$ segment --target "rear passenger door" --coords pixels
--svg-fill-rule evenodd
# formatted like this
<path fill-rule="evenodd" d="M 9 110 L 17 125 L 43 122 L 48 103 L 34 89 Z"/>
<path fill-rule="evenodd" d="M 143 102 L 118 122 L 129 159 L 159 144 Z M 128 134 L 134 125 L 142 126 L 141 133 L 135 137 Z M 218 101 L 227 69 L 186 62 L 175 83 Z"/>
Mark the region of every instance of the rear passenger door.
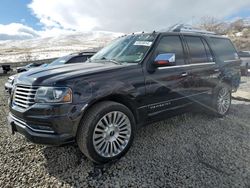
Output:
<path fill-rule="evenodd" d="M 210 48 L 207 42 L 204 38 L 200 36 L 184 35 L 184 39 L 186 42 L 187 47 L 189 56 L 189 66 L 188 75 L 189 79 L 188 83 L 187 83 L 191 93 L 190 93 L 192 97 L 190 98 L 193 100 L 197 100 L 202 99 L 199 95 L 211 94 L 213 88 L 218 80 L 219 75 L 219 71 L 218 67 L 216 67 L 215 61 Z"/>
<path fill-rule="evenodd" d="M 216 62 L 220 70 L 221 74 L 220 79 L 230 81 L 232 85 L 232 89 L 234 90 L 238 88 L 240 83 L 240 65 L 241 61 L 235 48 L 232 42 L 228 38 L 224 38 L 215 36 L 211 36 L 208 40 L 209 40 L 212 49 L 215 54 L 216 58 Z"/>

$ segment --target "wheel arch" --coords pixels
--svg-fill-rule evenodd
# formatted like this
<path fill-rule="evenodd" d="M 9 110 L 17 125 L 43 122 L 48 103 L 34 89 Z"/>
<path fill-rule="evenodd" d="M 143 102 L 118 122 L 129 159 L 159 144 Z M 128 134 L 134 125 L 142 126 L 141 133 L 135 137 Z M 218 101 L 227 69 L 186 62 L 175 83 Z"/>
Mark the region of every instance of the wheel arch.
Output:
<path fill-rule="evenodd" d="M 139 114 L 137 108 L 137 107 L 134 102 L 131 98 L 125 95 L 121 94 L 113 94 L 108 96 L 107 96 L 91 101 L 85 109 L 83 114 L 82 117 L 83 119 L 84 115 L 88 112 L 88 110 L 96 104 L 100 102 L 107 101 L 111 101 L 116 102 L 122 104 L 128 108 L 132 113 L 135 119 L 136 124 L 138 123 L 139 119 Z"/>
<path fill-rule="evenodd" d="M 241 78 L 240 73 L 231 71 L 229 72 L 226 74 L 225 74 L 221 77 L 220 84 L 224 84 L 222 83 L 226 84 L 231 87 L 231 88 L 233 92 L 237 91 L 238 88 L 240 83 Z"/>

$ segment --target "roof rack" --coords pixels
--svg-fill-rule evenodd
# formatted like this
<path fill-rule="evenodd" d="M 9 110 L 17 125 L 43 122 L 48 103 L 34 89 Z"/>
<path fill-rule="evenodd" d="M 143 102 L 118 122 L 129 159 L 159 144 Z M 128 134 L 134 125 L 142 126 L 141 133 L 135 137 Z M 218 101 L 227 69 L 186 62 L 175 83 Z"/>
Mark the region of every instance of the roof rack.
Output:
<path fill-rule="evenodd" d="M 168 31 L 171 32 L 176 32 L 189 33 L 193 33 L 208 34 L 214 35 L 216 34 L 215 32 L 211 32 L 209 31 L 203 30 L 196 28 L 194 28 L 190 25 L 181 24 L 177 24 L 175 25 L 171 27 L 170 27 Z"/>

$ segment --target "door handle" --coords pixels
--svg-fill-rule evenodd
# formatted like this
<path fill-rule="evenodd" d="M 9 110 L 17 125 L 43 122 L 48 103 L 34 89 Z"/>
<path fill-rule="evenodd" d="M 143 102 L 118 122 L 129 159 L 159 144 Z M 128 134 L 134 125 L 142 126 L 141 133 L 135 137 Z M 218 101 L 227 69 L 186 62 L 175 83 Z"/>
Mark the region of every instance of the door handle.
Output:
<path fill-rule="evenodd" d="M 188 74 L 187 72 L 183 72 L 181 75 L 181 77 L 185 77 L 189 75 Z"/>
<path fill-rule="evenodd" d="M 219 72 L 221 70 L 219 69 L 214 69 L 214 72 Z"/>

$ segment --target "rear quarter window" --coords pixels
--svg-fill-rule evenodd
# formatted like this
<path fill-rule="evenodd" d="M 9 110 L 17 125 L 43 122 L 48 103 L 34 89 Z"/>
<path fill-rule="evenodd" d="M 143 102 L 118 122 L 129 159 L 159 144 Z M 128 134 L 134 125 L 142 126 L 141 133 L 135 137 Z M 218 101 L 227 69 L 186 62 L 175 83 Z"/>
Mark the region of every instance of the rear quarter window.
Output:
<path fill-rule="evenodd" d="M 202 63 L 211 61 L 211 54 L 209 54 L 209 49 L 207 46 L 208 49 L 206 49 L 205 45 L 206 45 L 205 41 L 202 41 L 202 38 L 198 37 L 190 36 L 185 36 L 185 41 L 186 39 L 189 48 L 189 52 L 192 64 L 193 63 Z"/>
<path fill-rule="evenodd" d="M 211 37 L 210 39 L 211 43 L 211 45 L 210 43 L 212 49 L 219 59 L 223 61 L 238 60 L 239 58 L 236 50 L 234 46 L 230 40 L 226 38 L 219 38 Z"/>

